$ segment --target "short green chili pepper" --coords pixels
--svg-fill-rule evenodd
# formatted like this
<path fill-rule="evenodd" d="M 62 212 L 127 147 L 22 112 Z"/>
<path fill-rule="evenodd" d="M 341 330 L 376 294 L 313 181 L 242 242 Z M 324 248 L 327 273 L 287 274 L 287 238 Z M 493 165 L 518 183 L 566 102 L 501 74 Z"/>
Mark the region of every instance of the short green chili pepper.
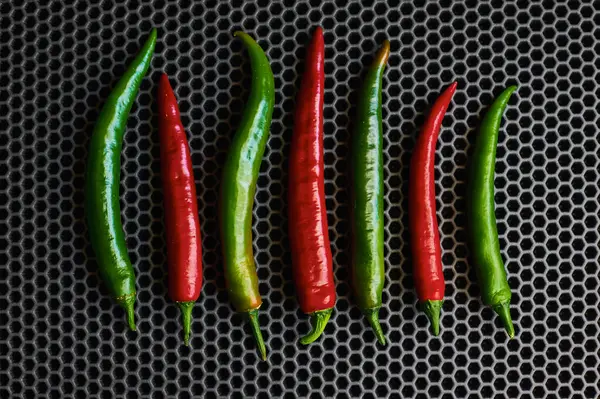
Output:
<path fill-rule="evenodd" d="M 352 137 L 352 201 L 353 223 L 352 268 L 355 296 L 359 307 L 371 325 L 377 338 L 381 344 L 385 344 L 385 338 L 378 319 L 379 310 L 382 305 L 382 293 L 385 280 L 384 265 L 384 223 L 383 152 L 382 103 L 381 96 L 383 72 L 390 52 L 390 43 L 386 40 L 376 56 L 366 75 L 358 102 L 354 131 Z"/>
<path fill-rule="evenodd" d="M 123 136 L 126 128 L 129 113 L 137 95 L 140 84 L 150 65 L 157 38 L 157 31 L 153 28 L 148 39 L 121 79 L 114 88 L 102 109 L 98 118 L 91 140 L 86 171 L 85 192 L 85 210 L 91 243 L 96 255 L 101 276 L 107 285 L 112 296 L 125 309 L 129 326 L 132 330 L 136 330 L 134 317 L 135 289 L 135 274 L 128 255 L 121 220 L 119 198 L 120 160 Z"/>
<path fill-rule="evenodd" d="M 236 32 L 235 36 L 240 38 L 246 47 L 250 56 L 252 71 L 252 85 L 250 95 L 237 131 L 233 139 L 224 167 L 221 191 L 220 218 L 222 247 L 224 260 L 224 268 L 229 298 L 238 312 L 248 313 L 253 333 L 257 342 L 262 358 L 266 360 L 266 350 L 258 321 L 258 310 L 262 303 L 258 287 L 258 280 L 252 247 L 252 209 L 260 167 L 268 136 L 274 104 L 274 78 L 267 58 L 261 47 L 248 35 L 242 32 Z"/>
<path fill-rule="evenodd" d="M 501 319 L 508 334 L 511 338 L 515 335 L 510 313 L 511 292 L 500 251 L 500 247 L 496 223 L 494 200 L 494 174 L 498 136 L 503 112 L 506 107 L 511 95 L 518 87 L 510 86 L 502 92 L 492 105 L 483 119 L 477 139 L 470 169 L 468 218 L 469 222 L 469 234 L 471 241 L 470 247 L 480 286 L 483 303 L 492 307 Z"/>

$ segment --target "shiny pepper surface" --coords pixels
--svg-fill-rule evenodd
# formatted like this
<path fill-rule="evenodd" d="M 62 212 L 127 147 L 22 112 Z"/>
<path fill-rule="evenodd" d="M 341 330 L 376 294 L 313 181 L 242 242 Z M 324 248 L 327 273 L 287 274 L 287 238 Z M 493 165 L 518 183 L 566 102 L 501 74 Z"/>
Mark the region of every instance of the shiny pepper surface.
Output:
<path fill-rule="evenodd" d="M 266 360 L 266 351 L 258 321 L 258 310 L 262 303 L 258 287 L 258 280 L 252 246 L 252 210 L 260 166 L 268 137 L 274 104 L 274 78 L 267 58 L 261 47 L 248 35 L 242 32 L 236 32 L 235 36 L 241 39 L 248 51 L 250 57 L 252 72 L 252 85 L 249 97 L 237 131 L 232 141 L 224 168 L 221 189 L 220 220 L 221 228 L 221 243 L 223 252 L 224 268 L 229 297 L 236 310 L 248 314 L 253 332 L 262 358 Z"/>
<path fill-rule="evenodd" d="M 518 88 L 511 85 L 501 93 L 493 103 L 482 121 L 476 141 L 470 167 L 468 219 L 469 223 L 470 249 L 479 282 L 483 303 L 491 307 L 499 316 L 510 338 L 514 337 L 515 333 L 510 313 L 511 292 L 500 251 L 500 246 L 496 223 L 494 199 L 494 176 L 498 135 L 503 113 L 513 92 Z"/>
<path fill-rule="evenodd" d="M 161 162 L 161 176 L 164 200 L 166 232 L 169 294 L 172 300 L 176 302 L 182 313 L 184 343 L 188 346 L 191 330 L 191 317 L 194 304 L 199 297 L 202 284 L 202 245 L 194 176 L 191 158 L 185 130 L 181 122 L 179 108 L 167 75 L 162 74 L 158 90 L 158 110 Z"/>
<path fill-rule="evenodd" d="M 411 159 L 409 183 L 409 214 L 410 236 L 413 262 L 413 277 L 416 291 L 422 309 L 430 321 L 434 336 L 439 334 L 440 315 L 445 289 L 439 233 L 436 211 L 435 178 L 435 152 L 436 144 L 444 116 L 457 86 L 456 81 L 442 93 L 433 105 L 428 117 L 418 138 Z"/>
<path fill-rule="evenodd" d="M 85 211 L 91 243 L 97 259 L 100 275 L 114 298 L 126 311 L 129 327 L 135 331 L 134 308 L 136 291 L 135 286 L 135 274 L 128 255 L 121 220 L 119 198 L 121 155 L 122 142 L 129 114 L 138 92 L 140 84 L 150 65 L 157 38 L 157 32 L 154 28 L 139 53 L 114 88 L 102 109 L 95 126 L 90 145 L 86 171 L 85 188 Z"/>
<path fill-rule="evenodd" d="M 352 139 L 352 209 L 353 217 L 352 268 L 354 292 L 359 307 L 369 322 L 379 342 L 385 345 L 385 338 L 378 319 L 379 310 L 382 305 L 382 293 L 385 280 L 384 265 L 384 204 L 382 103 L 381 94 L 383 72 L 390 53 L 390 44 L 386 39 L 367 72 L 359 97 Z"/>
<path fill-rule="evenodd" d="M 324 41 L 322 28 L 318 27 L 306 52 L 305 69 L 297 99 L 293 133 L 290 151 L 288 194 L 289 228 L 290 244 L 293 260 L 293 271 L 298 299 L 303 312 L 311 315 L 313 329 L 309 334 L 301 339 L 301 343 L 308 344 L 316 340 L 322 333 L 335 305 L 336 294 L 332 268 L 332 258 L 328 233 L 327 216 L 324 187 L 323 120 L 324 86 Z"/>

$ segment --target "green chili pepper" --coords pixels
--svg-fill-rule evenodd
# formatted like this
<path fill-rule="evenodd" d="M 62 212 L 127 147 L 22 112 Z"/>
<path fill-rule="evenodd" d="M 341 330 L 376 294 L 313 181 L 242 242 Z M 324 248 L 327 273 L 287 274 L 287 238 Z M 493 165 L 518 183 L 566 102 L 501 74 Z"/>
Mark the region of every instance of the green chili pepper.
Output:
<path fill-rule="evenodd" d="M 496 223 L 494 201 L 494 174 L 498 136 L 503 112 L 512 94 L 518 87 L 512 86 L 504 90 L 494 102 L 482 121 L 473 156 L 470 170 L 469 189 L 469 230 L 471 241 L 471 251 L 480 286 L 483 303 L 492 307 L 495 312 L 499 315 L 509 336 L 514 338 L 514 329 L 510 314 L 510 308 L 511 292 L 501 255 Z"/>
<path fill-rule="evenodd" d="M 85 191 L 86 205 L 85 210 L 91 242 L 96 255 L 101 276 L 107 285 L 112 296 L 126 310 L 129 327 L 135 331 L 134 309 L 135 295 L 135 274 L 127 252 L 121 220 L 119 200 L 120 160 L 123 136 L 126 128 L 128 115 L 137 95 L 140 84 L 150 65 L 158 33 L 154 28 L 144 45 L 110 95 L 100 113 L 91 140 L 88 161 Z"/>
<path fill-rule="evenodd" d="M 352 140 L 353 184 L 353 251 L 353 284 L 358 305 L 371 325 L 379 342 L 385 345 L 385 338 L 378 319 L 379 310 L 382 305 L 382 292 L 385 279 L 384 270 L 384 243 L 383 150 L 382 105 L 381 94 L 383 73 L 390 51 L 390 43 L 386 40 L 379 51 L 367 73 L 358 102 L 355 125 Z"/>
<path fill-rule="evenodd" d="M 224 167 L 221 192 L 220 220 L 221 226 L 221 237 L 224 260 L 224 267 L 229 297 L 235 308 L 239 312 L 248 313 L 253 333 L 257 342 L 262 358 L 266 360 L 266 351 L 258 321 L 258 309 L 262 303 L 258 287 L 258 281 L 252 248 L 252 209 L 259 171 L 268 136 L 274 104 L 274 78 L 267 58 L 260 46 L 248 35 L 242 32 L 236 32 L 235 36 L 240 37 L 247 49 L 250 57 L 252 70 L 252 88 L 240 124 L 232 142 Z"/>

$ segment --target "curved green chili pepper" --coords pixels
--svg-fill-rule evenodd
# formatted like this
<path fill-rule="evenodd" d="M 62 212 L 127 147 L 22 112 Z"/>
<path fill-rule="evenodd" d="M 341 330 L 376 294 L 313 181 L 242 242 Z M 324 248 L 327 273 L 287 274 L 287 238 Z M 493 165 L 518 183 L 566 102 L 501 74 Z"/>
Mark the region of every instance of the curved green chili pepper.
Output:
<path fill-rule="evenodd" d="M 134 309 L 135 295 L 135 274 L 128 256 L 121 219 L 119 200 L 120 160 L 123 136 L 126 128 L 128 115 L 137 95 L 140 84 L 150 65 L 158 33 L 154 28 L 141 50 L 111 93 L 100 113 L 91 140 L 88 159 L 85 191 L 86 205 L 85 210 L 91 242 L 96 255 L 101 276 L 107 285 L 112 296 L 126 310 L 129 327 L 135 331 Z"/>
<path fill-rule="evenodd" d="M 359 99 L 356 114 L 356 119 L 352 141 L 353 183 L 353 284 L 358 305 L 371 325 L 379 342 L 385 345 L 385 338 L 379 322 L 378 315 L 382 302 L 382 292 L 385 279 L 384 268 L 384 225 L 383 204 L 384 200 L 383 179 L 383 137 L 381 100 L 382 76 L 390 51 L 390 43 L 386 40 L 379 51 L 367 73 Z"/>
<path fill-rule="evenodd" d="M 258 287 L 258 281 L 252 248 L 252 209 L 259 171 L 268 136 L 274 104 L 274 78 L 267 58 L 261 47 L 248 35 L 242 32 L 236 32 L 235 36 L 240 38 L 246 47 L 250 56 L 252 71 L 252 86 L 249 98 L 237 131 L 234 137 L 224 166 L 220 210 L 221 235 L 225 274 L 230 299 L 237 311 L 249 313 L 251 326 L 263 360 L 266 360 L 266 351 L 258 321 L 258 309 L 262 303 Z"/>
<path fill-rule="evenodd" d="M 512 86 L 504 90 L 494 102 L 482 121 L 479 134 L 477 138 L 470 171 L 469 186 L 470 203 L 468 209 L 469 231 L 471 239 L 471 251 L 480 286 L 483 303 L 492 307 L 495 312 L 499 315 L 509 336 L 514 338 L 514 329 L 510 314 L 510 308 L 511 292 L 501 255 L 496 223 L 494 201 L 494 174 L 498 136 L 503 112 L 512 94 L 518 87 Z"/>

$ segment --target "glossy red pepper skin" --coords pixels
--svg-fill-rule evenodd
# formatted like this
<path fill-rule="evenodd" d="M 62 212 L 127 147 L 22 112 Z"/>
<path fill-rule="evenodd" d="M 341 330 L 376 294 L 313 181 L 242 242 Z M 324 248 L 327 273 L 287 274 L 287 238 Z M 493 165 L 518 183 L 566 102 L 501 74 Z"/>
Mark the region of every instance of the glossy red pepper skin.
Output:
<path fill-rule="evenodd" d="M 444 116 L 457 86 L 455 81 L 440 95 L 434 104 L 418 138 L 411 159 L 409 182 L 409 217 L 411 242 L 413 262 L 413 276 L 416 292 L 422 308 L 430 320 L 434 335 L 439 335 L 439 321 L 441 308 L 444 297 L 445 285 L 442 266 L 439 232 L 436 213 L 435 174 L 435 152 L 437 140 Z"/>
<path fill-rule="evenodd" d="M 294 130 L 292 138 L 289 163 L 289 187 L 288 191 L 290 244 L 293 260 L 293 270 L 299 304 L 303 312 L 312 316 L 313 330 L 300 341 L 304 344 L 311 343 L 321 335 L 330 316 L 336 300 L 336 295 L 332 269 L 332 258 L 328 233 L 327 213 L 325 204 L 323 138 L 324 68 L 324 41 L 322 28 L 317 27 L 307 51 L 305 69 L 297 99 Z"/>
<path fill-rule="evenodd" d="M 202 284 L 202 253 L 201 234 L 193 169 L 186 134 L 181 121 L 178 105 L 167 75 L 163 73 L 159 85 L 158 94 L 159 126 L 162 182 L 164 195 L 165 219 L 167 242 L 167 252 L 169 295 L 179 306 L 182 313 L 185 345 L 189 342 L 192 307 L 199 297 Z"/>

